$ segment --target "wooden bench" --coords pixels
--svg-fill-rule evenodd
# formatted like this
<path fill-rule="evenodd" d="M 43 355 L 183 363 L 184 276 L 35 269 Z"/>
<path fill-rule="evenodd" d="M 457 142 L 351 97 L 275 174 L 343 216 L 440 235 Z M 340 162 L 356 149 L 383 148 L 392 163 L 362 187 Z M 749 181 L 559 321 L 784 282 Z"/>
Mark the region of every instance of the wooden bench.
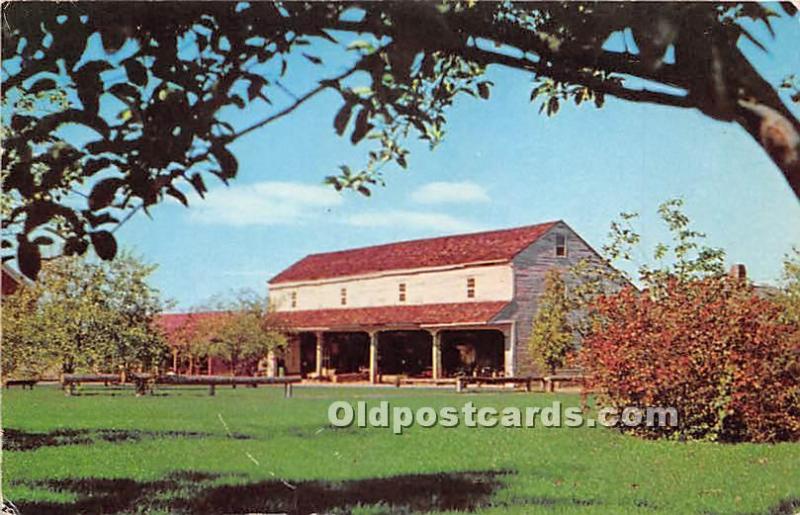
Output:
<path fill-rule="evenodd" d="M 352 373 L 342 373 L 334 374 L 330 377 L 333 383 L 341 383 L 354 382 L 369 381 L 369 372 L 354 372 Z"/>
<path fill-rule="evenodd" d="M 396 386 L 405 385 L 436 386 L 455 385 L 457 380 L 456 378 L 441 378 L 437 379 L 429 378 L 417 378 L 411 377 L 399 378 L 398 375 L 398 379 Z"/>
<path fill-rule="evenodd" d="M 209 386 L 209 395 L 215 395 L 217 386 L 224 386 L 228 385 L 234 388 L 238 385 L 254 387 L 261 385 L 283 385 L 285 398 L 292 398 L 292 386 L 302 380 L 298 377 L 260 377 L 238 376 L 201 376 L 171 375 L 153 376 L 149 374 L 133 374 L 131 377 L 137 385 L 137 394 L 141 395 L 153 390 L 153 386 L 158 385 L 189 386 L 196 385 Z"/>
<path fill-rule="evenodd" d="M 63 374 L 61 378 L 61 383 L 66 395 L 71 395 L 75 392 L 75 387 L 85 383 L 96 384 L 103 383 L 106 387 L 110 384 L 120 384 L 124 383 L 124 376 L 120 374 Z"/>
<path fill-rule="evenodd" d="M 538 375 L 522 377 L 488 377 L 484 376 L 470 377 L 469 376 L 459 377 L 456 384 L 456 391 L 461 392 L 471 385 L 480 386 L 486 384 L 508 384 L 523 385 L 528 393 L 532 390 L 532 385 L 535 381 L 539 383 L 541 391 L 552 392 L 556 392 L 556 386 L 571 383 L 577 385 L 583 385 L 584 376 L 578 374 L 567 373 L 565 374 L 559 374 L 543 376 Z"/>
<path fill-rule="evenodd" d="M 584 379 L 583 375 L 567 373 L 568 374 L 559 374 L 547 376 L 544 377 L 544 383 L 546 386 L 546 391 L 555 393 L 557 385 L 562 385 L 570 383 L 574 385 L 579 386 L 583 384 Z"/>
<path fill-rule="evenodd" d="M 9 379 L 11 380 L 6 380 L 4 384 L 6 389 L 10 389 L 13 386 L 21 386 L 23 390 L 27 388 L 28 389 L 32 390 L 38 381 L 39 380 L 33 379 Z"/>
<path fill-rule="evenodd" d="M 510 377 L 471 376 L 457 377 L 456 386 L 456 392 L 462 392 L 468 388 L 468 386 L 473 385 L 480 387 L 482 385 L 503 385 L 507 384 L 522 385 L 528 393 L 532 390 L 532 382 L 538 381 L 542 383 L 542 389 L 544 389 L 544 378 L 540 376 Z"/>

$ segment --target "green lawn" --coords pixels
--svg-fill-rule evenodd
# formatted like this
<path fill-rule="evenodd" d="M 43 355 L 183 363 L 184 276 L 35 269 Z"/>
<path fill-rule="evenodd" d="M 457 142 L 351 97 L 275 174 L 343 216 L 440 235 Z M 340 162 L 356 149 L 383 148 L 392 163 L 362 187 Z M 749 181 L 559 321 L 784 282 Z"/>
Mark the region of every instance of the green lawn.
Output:
<path fill-rule="evenodd" d="M 281 388 L 219 388 L 214 398 L 204 389 L 161 390 L 158 396 L 135 398 L 129 390 L 84 389 L 81 396 L 66 398 L 56 387 L 38 387 L 34 391 L 4 390 L 2 412 L 5 436 L 2 471 L 4 492 L 24 513 L 228 513 L 284 511 L 302 513 L 476 510 L 494 513 L 791 513 L 800 509 L 800 444 L 736 445 L 644 441 L 603 428 L 472 429 L 412 427 L 399 437 L 387 429 L 332 428 L 327 421 L 327 407 L 332 400 L 390 400 L 393 406 L 458 406 L 469 400 L 494 407 L 547 405 L 556 397 L 568 405 L 577 405 L 578 396 L 514 393 L 457 394 L 447 390 L 342 388 L 296 388 L 293 399 L 283 399 Z"/>

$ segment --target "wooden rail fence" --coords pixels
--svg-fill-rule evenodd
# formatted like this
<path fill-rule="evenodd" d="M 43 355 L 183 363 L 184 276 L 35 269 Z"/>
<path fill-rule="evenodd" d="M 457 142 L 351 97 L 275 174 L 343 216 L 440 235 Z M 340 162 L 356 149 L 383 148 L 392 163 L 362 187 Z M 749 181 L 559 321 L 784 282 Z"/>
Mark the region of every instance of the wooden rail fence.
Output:
<path fill-rule="evenodd" d="M 300 378 L 290 377 L 258 377 L 236 376 L 210 376 L 160 375 L 133 373 L 126 376 L 122 374 L 64 374 L 61 379 L 62 387 L 67 395 L 72 395 L 75 391 L 75 387 L 84 383 L 109 385 L 110 384 L 123 384 L 129 382 L 135 385 L 136 395 L 143 395 L 152 392 L 153 388 L 158 385 L 187 386 L 209 386 L 209 395 L 215 395 L 217 386 L 230 386 L 234 388 L 239 385 L 254 387 L 261 385 L 284 385 L 284 396 L 289 399 L 292 395 L 292 388 L 293 384 L 300 382 Z"/>

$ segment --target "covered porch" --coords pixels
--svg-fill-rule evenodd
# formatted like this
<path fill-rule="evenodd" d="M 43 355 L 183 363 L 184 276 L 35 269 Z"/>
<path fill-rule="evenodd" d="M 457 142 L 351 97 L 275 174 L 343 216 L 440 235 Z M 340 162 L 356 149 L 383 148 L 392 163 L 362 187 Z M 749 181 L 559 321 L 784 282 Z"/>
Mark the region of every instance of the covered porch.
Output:
<path fill-rule="evenodd" d="M 301 357 L 299 374 L 305 378 L 330 380 L 335 382 L 368 381 L 372 383 L 393 382 L 399 377 L 434 380 L 476 375 L 497 377 L 510 376 L 511 372 L 506 365 L 507 348 L 510 340 L 508 327 L 474 327 L 440 329 L 434 328 L 400 328 L 333 330 L 297 333 L 290 344 L 289 352 L 297 352 Z"/>
<path fill-rule="evenodd" d="M 505 303 L 471 303 L 467 304 L 392 307 L 387 310 L 375 308 L 321 310 L 283 313 L 286 326 L 292 337 L 286 353 L 299 357 L 293 360 L 297 369 L 288 371 L 307 378 L 338 382 L 361 381 L 393 383 L 401 379 L 440 380 L 465 376 L 513 377 L 514 324 L 494 319 Z M 317 322 L 317 327 L 309 327 L 311 321 Z"/>

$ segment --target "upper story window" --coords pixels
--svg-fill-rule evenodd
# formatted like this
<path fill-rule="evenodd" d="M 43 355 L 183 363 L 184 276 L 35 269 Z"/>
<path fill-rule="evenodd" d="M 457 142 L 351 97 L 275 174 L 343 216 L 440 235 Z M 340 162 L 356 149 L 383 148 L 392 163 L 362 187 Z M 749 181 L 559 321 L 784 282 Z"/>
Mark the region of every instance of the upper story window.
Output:
<path fill-rule="evenodd" d="M 406 283 L 400 283 L 398 286 L 398 298 L 399 302 L 406 302 Z"/>
<path fill-rule="evenodd" d="M 467 298 L 475 298 L 476 282 L 474 277 L 469 277 L 471 278 L 467 278 Z"/>
<path fill-rule="evenodd" d="M 290 302 L 291 308 L 296 308 L 297 306 L 297 296 L 298 296 L 296 291 L 292 291 L 290 294 Z"/>
<path fill-rule="evenodd" d="M 564 257 L 567 255 L 566 238 L 565 234 L 557 233 L 555 239 L 555 255 L 558 257 Z"/>
<path fill-rule="evenodd" d="M 347 305 L 347 289 L 345 288 L 341 288 L 340 293 L 340 304 L 343 305 Z"/>

